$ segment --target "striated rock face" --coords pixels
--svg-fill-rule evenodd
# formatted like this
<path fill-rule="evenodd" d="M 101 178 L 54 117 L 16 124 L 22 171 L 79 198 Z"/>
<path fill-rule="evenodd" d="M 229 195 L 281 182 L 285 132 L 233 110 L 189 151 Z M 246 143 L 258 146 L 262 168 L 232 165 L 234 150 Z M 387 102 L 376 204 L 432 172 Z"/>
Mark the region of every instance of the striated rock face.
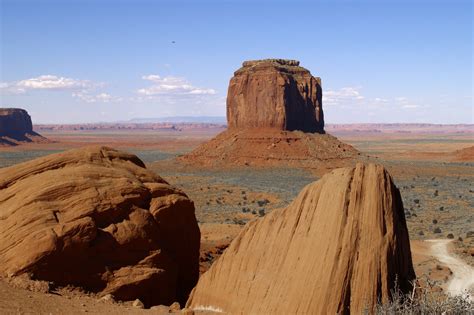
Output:
<path fill-rule="evenodd" d="M 227 98 L 227 117 L 229 129 L 256 128 L 275 128 L 279 130 L 298 130 L 306 132 L 313 132 L 324 133 L 324 120 L 322 106 L 321 78 L 313 77 L 307 69 L 299 66 L 299 61 L 280 59 L 264 59 L 266 60 L 245 61 L 242 68 L 236 71 L 230 81 Z"/>
<path fill-rule="evenodd" d="M 75 285 L 95 292 L 110 293 L 120 300 L 132 300 L 138 298 L 147 305 L 170 304 L 177 300 L 184 304 L 199 275 L 199 252 L 200 234 L 194 212 L 194 203 L 181 191 L 172 187 L 164 180 L 145 168 L 144 164 L 136 156 L 104 147 L 90 147 L 47 156 L 0 170 L 0 275 L 9 276 L 27 273 L 36 279 L 53 281 L 56 285 Z"/>
<path fill-rule="evenodd" d="M 265 217 L 249 223 L 224 253 L 200 279 L 186 305 L 195 309 L 209 308 L 218 309 L 226 313 L 261 314 L 326 314 L 347 313 L 360 314 L 365 308 L 372 310 L 378 299 L 388 301 L 396 279 L 401 290 L 409 292 L 414 276 L 408 234 L 401 197 L 390 176 L 382 166 L 371 164 L 366 165 L 358 163 L 354 168 L 338 169 L 326 175 L 318 181 L 305 187 L 299 195 L 287 208 L 274 211 Z"/>
<path fill-rule="evenodd" d="M 14 145 L 20 142 L 30 142 L 40 140 L 47 140 L 39 135 L 33 131 L 31 118 L 27 111 L 23 109 L 13 108 L 0 108 L 0 144 Z"/>

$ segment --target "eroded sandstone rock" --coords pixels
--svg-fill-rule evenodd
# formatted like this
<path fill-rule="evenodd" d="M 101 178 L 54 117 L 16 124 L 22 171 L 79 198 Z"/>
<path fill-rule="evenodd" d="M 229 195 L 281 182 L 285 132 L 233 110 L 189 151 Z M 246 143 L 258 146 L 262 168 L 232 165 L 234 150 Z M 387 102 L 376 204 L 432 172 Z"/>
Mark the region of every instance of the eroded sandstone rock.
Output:
<path fill-rule="evenodd" d="M 104 147 L 90 147 L 47 156 L 0 170 L 0 275 L 12 276 L 28 273 L 35 279 L 52 281 L 57 285 L 74 285 L 93 291 L 111 295 L 120 300 L 140 299 L 145 305 L 170 304 L 177 300 L 184 304 L 199 275 L 199 250 L 200 234 L 194 212 L 194 204 L 183 192 L 171 186 L 164 180 L 145 168 L 144 164 L 136 156 Z"/>
<path fill-rule="evenodd" d="M 334 314 L 347 313 L 360 314 L 366 309 L 371 311 L 378 300 L 387 301 L 396 282 L 402 291 L 407 292 L 411 290 L 411 281 L 415 276 L 412 263 L 408 233 L 400 194 L 387 171 L 382 166 L 371 164 L 357 164 L 356 167 L 338 169 L 326 175 L 318 181 L 305 187 L 299 195 L 287 208 L 274 211 L 260 219 L 250 222 L 206 273 L 202 275 L 186 306 L 195 309 L 213 309 L 232 314 Z"/>
<path fill-rule="evenodd" d="M 299 61 L 280 59 L 263 59 L 265 60 L 245 61 L 242 68 L 236 71 L 230 81 L 227 98 L 227 117 L 229 129 L 256 128 L 274 128 L 280 130 L 298 130 L 306 132 L 313 132 L 324 133 L 324 121 L 322 105 L 322 97 L 321 80 L 317 77 L 313 77 L 309 71 L 299 65 Z"/>

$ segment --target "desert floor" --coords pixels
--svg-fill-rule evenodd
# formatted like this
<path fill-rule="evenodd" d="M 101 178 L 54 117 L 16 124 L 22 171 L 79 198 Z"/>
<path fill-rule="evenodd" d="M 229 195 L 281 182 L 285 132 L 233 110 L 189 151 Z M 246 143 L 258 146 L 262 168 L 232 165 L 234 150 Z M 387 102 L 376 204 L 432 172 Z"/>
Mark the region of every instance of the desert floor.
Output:
<path fill-rule="evenodd" d="M 455 151 L 474 145 L 474 134 L 468 133 L 422 134 L 351 132 L 345 131 L 334 135 L 370 156 L 370 160 L 385 165 L 391 173 L 402 195 L 412 246 L 412 253 L 418 278 L 427 278 L 448 292 L 454 292 L 453 282 L 458 278 L 473 278 L 474 253 L 474 158 L 459 158 Z M 80 146 L 95 144 L 105 145 L 128 151 L 137 155 L 153 170 L 169 182 L 185 191 L 196 204 L 196 214 L 201 230 L 201 271 L 204 272 L 228 245 L 246 223 L 275 209 L 286 206 L 306 184 L 318 179 L 319 175 L 300 169 L 278 168 L 204 169 L 176 165 L 172 159 L 191 150 L 223 129 L 211 129 L 176 131 L 59 131 L 41 132 L 53 143 L 43 144 L 27 144 L 14 147 L 0 147 L 0 167 L 5 167 L 41 156 Z M 92 294 L 87 294 L 73 288 L 59 288 L 49 292 L 39 284 L 19 281 L 15 283 L 3 279 L 0 283 L 0 313 L 105 313 L 142 312 L 159 313 L 161 310 L 140 310 L 132 307 L 130 303 L 115 303 L 100 300 Z M 465 274 L 459 273 L 459 260 L 464 264 Z M 468 281 L 459 285 L 470 285 Z M 444 240 L 436 242 L 426 240 Z"/>

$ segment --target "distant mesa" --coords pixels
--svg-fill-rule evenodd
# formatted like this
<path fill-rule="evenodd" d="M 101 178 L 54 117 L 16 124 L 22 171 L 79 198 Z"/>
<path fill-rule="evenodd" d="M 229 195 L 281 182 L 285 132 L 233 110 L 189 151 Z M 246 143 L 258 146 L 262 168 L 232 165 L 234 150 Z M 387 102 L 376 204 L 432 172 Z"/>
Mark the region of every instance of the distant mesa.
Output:
<path fill-rule="evenodd" d="M 412 282 L 415 278 L 410 248 L 409 238 L 401 195 L 388 172 L 380 165 L 359 163 L 354 167 L 337 169 L 304 188 L 297 197 L 287 208 L 275 210 L 264 217 L 248 223 L 225 251 L 200 278 L 187 303 L 187 307 L 198 310 L 210 306 L 227 314 L 359 314 L 366 312 L 373 313 L 377 301 L 388 302 L 396 283 L 402 292 L 411 292 Z"/>
<path fill-rule="evenodd" d="M 317 77 L 313 77 L 309 71 L 299 65 L 299 61 L 282 59 L 265 59 L 263 60 L 245 61 L 242 68 L 236 71 L 230 81 L 227 98 L 227 117 L 229 129 L 256 128 L 275 128 L 279 130 L 313 132 L 324 133 L 324 121 L 322 105 L 322 97 L 321 80 Z"/>
<path fill-rule="evenodd" d="M 104 147 L 86 147 L 36 159 L 10 167 L 0 169 L 0 276 L 30 275 L 34 279 L 51 281 L 60 286 L 72 285 L 105 295 L 112 294 L 117 300 L 133 300 L 138 298 L 147 306 L 162 304 L 169 305 L 177 300 L 183 306 L 199 275 L 199 261 L 200 231 L 196 220 L 194 204 L 184 192 L 171 186 L 159 176 L 146 169 L 144 163 L 134 155 Z"/>
<path fill-rule="evenodd" d="M 360 154 L 355 148 L 325 133 L 322 100 L 321 78 L 313 77 L 309 71 L 299 65 L 299 61 L 282 59 L 265 59 L 244 62 L 242 67 L 236 71 L 230 81 L 227 98 L 227 113 L 228 129 L 186 155 L 177 159 L 186 164 L 208 167 L 273 166 L 305 167 L 325 170 L 345 166 Z"/>
<path fill-rule="evenodd" d="M 26 110 L 17 108 L 0 108 L 0 145 L 5 145 L 12 146 L 27 142 L 48 142 L 48 140 L 39 134 L 33 131 L 32 121 L 30 116 Z"/>

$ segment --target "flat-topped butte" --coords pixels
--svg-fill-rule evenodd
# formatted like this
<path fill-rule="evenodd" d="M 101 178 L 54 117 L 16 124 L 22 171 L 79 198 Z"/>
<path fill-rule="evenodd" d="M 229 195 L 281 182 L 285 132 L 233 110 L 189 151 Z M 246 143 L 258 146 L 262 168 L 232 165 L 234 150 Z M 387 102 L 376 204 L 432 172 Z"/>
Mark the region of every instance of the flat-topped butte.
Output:
<path fill-rule="evenodd" d="M 276 63 L 280 65 L 293 66 L 299 66 L 300 62 L 298 60 L 284 59 L 262 59 L 260 60 L 254 60 L 244 61 L 242 65 L 245 67 L 253 66 L 258 64 L 269 63 Z"/>
<path fill-rule="evenodd" d="M 300 64 L 299 60 L 283 59 L 263 59 L 261 60 L 250 60 L 242 62 L 242 67 L 235 71 L 233 75 L 239 75 L 248 72 L 266 71 L 267 70 L 276 71 L 284 73 L 305 75 L 306 74 L 311 74 L 309 70 L 303 67 L 299 66 Z"/>

